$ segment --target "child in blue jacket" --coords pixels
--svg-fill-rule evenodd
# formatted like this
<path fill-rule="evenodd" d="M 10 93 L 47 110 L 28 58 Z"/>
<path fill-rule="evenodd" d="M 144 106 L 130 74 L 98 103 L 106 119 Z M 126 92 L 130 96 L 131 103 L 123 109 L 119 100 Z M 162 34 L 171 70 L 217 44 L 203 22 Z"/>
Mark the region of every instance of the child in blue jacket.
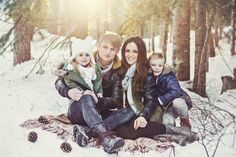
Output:
<path fill-rule="evenodd" d="M 157 104 L 159 104 L 163 107 L 164 111 L 163 118 L 163 124 L 167 125 L 171 125 L 175 126 L 175 119 L 179 117 L 181 126 L 183 126 L 187 127 L 191 129 L 190 121 L 189 120 L 188 111 L 192 106 L 192 102 L 188 94 L 182 89 L 181 88 L 179 83 L 173 71 L 165 65 L 165 59 L 162 53 L 153 53 L 149 58 L 148 60 L 150 67 L 152 71 L 152 76 L 154 77 L 156 84 L 156 93 L 155 97 L 156 97 Z"/>

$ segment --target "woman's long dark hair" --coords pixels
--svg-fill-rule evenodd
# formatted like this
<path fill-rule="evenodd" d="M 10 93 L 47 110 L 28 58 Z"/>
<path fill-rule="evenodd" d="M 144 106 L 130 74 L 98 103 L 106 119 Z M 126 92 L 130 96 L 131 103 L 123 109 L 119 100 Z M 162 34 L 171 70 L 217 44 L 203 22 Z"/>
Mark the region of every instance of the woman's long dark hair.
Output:
<path fill-rule="evenodd" d="M 122 54 L 122 59 L 121 61 L 123 65 L 124 66 L 128 69 L 130 66 L 127 62 L 126 58 L 125 57 L 125 50 L 128 44 L 133 42 L 134 43 L 137 45 L 138 49 L 138 56 L 136 64 L 136 71 L 133 79 L 134 79 L 135 84 L 134 85 L 135 89 L 133 90 L 140 92 L 141 92 L 144 86 L 145 81 L 147 76 L 148 71 L 147 68 L 147 56 L 146 47 L 144 41 L 139 37 L 129 37 L 124 43 L 121 50 Z"/>

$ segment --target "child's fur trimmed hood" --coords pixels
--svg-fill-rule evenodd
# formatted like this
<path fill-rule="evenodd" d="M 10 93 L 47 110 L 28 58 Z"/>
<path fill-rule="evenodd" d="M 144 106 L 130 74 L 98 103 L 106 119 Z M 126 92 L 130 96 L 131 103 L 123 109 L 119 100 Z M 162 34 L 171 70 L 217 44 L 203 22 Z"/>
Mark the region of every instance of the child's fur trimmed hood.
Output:
<path fill-rule="evenodd" d="M 175 73 L 174 68 L 167 64 L 165 64 L 164 67 L 163 71 L 163 75 L 170 73 L 171 71 Z"/>

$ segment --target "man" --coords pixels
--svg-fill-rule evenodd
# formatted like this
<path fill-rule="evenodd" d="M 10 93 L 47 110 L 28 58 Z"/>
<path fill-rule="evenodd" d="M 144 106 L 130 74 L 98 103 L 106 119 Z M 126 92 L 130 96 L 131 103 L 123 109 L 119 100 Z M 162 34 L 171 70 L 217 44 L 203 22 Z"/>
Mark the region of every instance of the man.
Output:
<path fill-rule="evenodd" d="M 88 125 L 93 135 L 97 134 L 101 139 L 104 150 L 108 153 L 115 153 L 118 149 L 124 145 L 124 141 L 122 138 L 116 137 L 111 136 L 110 131 L 132 119 L 135 115 L 131 108 L 122 108 L 122 96 L 121 77 L 119 74 L 119 70 L 121 63 L 117 55 L 119 48 L 121 45 L 121 40 L 119 35 L 108 33 L 110 34 L 105 34 L 100 37 L 97 46 L 97 50 L 94 54 L 95 61 L 100 67 L 102 71 L 102 76 L 103 98 L 97 98 L 95 94 L 91 91 L 87 90 L 81 91 L 75 88 L 69 89 L 62 78 L 57 79 L 55 85 L 60 95 L 67 98 L 72 99 L 68 112 L 68 117 L 73 124 Z M 89 137 L 89 133 L 85 133 L 82 129 L 81 131 L 77 126 L 74 126 L 74 134 L 77 143 L 81 146 L 86 146 Z M 119 108 L 111 114 L 110 109 L 116 109 Z"/>

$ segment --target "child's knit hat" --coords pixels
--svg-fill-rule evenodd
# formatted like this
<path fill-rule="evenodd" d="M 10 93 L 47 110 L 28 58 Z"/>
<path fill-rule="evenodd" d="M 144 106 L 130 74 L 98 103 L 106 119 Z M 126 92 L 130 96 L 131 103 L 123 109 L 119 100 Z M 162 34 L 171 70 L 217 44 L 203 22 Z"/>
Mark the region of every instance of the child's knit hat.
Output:
<path fill-rule="evenodd" d="M 88 53 L 92 59 L 93 50 L 95 46 L 96 42 L 96 41 L 92 39 L 93 38 L 89 36 L 84 40 L 78 38 L 74 38 L 70 39 L 72 40 L 72 55 L 69 60 L 70 61 L 74 60 L 75 59 L 77 54 L 84 52 Z"/>

